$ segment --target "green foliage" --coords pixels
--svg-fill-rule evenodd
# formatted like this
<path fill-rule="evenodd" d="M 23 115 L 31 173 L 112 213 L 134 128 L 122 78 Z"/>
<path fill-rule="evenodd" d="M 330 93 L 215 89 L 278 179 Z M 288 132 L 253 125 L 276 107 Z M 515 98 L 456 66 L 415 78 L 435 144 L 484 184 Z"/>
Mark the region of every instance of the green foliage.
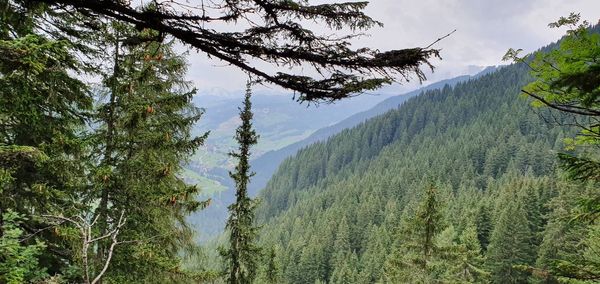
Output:
<path fill-rule="evenodd" d="M 530 240 L 532 233 L 528 228 L 526 213 L 522 205 L 517 202 L 508 202 L 501 211 L 490 239 L 490 243 L 487 254 L 488 258 L 488 263 L 492 276 L 492 283 L 521 283 L 526 282 L 527 275 L 521 271 L 517 270 L 512 266 L 532 264 L 534 253 L 530 244 Z"/>
<path fill-rule="evenodd" d="M 561 108 L 569 106 L 563 110 L 581 111 L 583 115 L 593 115 L 595 110 L 600 106 L 596 99 L 600 94 L 597 87 L 600 83 L 600 78 L 597 74 L 600 66 L 597 62 L 600 57 L 600 35 L 596 33 L 591 33 L 587 21 L 578 26 L 579 15 L 571 14 L 570 18 L 561 18 L 558 22 L 550 24 L 551 27 L 571 26 L 568 34 L 560 41 L 559 48 L 546 52 L 538 52 L 531 62 L 532 74 L 536 80 L 524 87 L 524 91 L 538 95 L 537 104 L 554 106 Z"/>
<path fill-rule="evenodd" d="M 13 284 L 38 281 L 47 275 L 45 269 L 39 265 L 38 259 L 45 247 L 44 243 L 38 240 L 31 243 L 31 240 L 23 236 L 23 231 L 19 226 L 25 219 L 17 213 L 9 209 L 2 216 L 2 225 L 0 229 L 1 234 L 0 239 L 0 282 L 4 283 Z"/>
<path fill-rule="evenodd" d="M 21 9 L 13 8 L 14 1 L 0 1 L 2 17 L 0 24 L 0 139 L 0 164 L 3 174 L 0 199 L 0 224 L 7 210 L 26 217 L 13 226 L 25 234 L 36 234 L 30 238 L 28 245 L 41 241 L 47 246 L 35 248 L 40 253 L 39 262 L 41 267 L 46 267 L 50 276 L 59 273 L 73 260 L 65 250 L 66 237 L 43 229 L 49 226 L 48 221 L 30 215 L 54 214 L 60 212 L 71 214 L 77 205 L 77 195 L 81 193 L 84 177 L 84 160 L 85 146 L 81 138 L 81 133 L 92 106 L 92 99 L 87 86 L 76 76 L 82 71 L 72 42 L 55 38 L 34 28 L 47 9 L 42 5 L 32 3 Z"/>
<path fill-rule="evenodd" d="M 559 157 L 568 178 L 580 182 L 575 184 L 580 188 L 572 188 L 578 192 L 570 196 L 576 200 L 569 201 L 565 199 L 568 195 L 563 192 L 554 202 L 557 207 L 553 208 L 550 221 L 545 231 L 538 261 L 538 265 L 542 266 L 538 278 L 578 283 L 600 279 L 597 269 L 597 259 L 589 255 L 587 249 L 593 247 L 596 222 L 600 208 L 600 198 L 597 192 L 588 192 L 580 187 L 598 187 L 600 172 L 597 149 L 600 139 L 600 126 L 597 121 L 600 116 L 600 104 L 598 100 L 600 93 L 600 36 L 598 32 L 599 26 L 592 27 L 585 21 L 581 23 L 579 14 L 572 13 L 567 17 L 561 17 L 557 22 L 549 24 L 550 28 L 568 27 L 567 35 L 560 41 L 558 48 L 534 54 L 531 59 L 519 58 L 514 50 L 510 50 L 507 56 L 518 61 L 529 62 L 535 80 L 523 88 L 523 92 L 534 99 L 533 105 L 546 107 L 559 111 L 561 115 L 557 122 L 574 127 L 580 131 L 572 138 L 565 139 L 567 153 L 560 153 Z M 571 223 L 564 219 L 572 219 Z"/>
<path fill-rule="evenodd" d="M 248 85 L 243 106 L 240 110 L 240 118 L 242 123 L 237 129 L 235 138 L 239 145 L 239 152 L 231 152 L 231 156 L 239 160 L 234 172 L 230 172 L 231 178 L 235 181 L 236 189 L 236 201 L 228 207 L 230 214 L 226 226 L 229 236 L 229 247 L 225 249 L 221 249 L 221 253 L 225 261 L 225 278 L 227 283 L 236 284 L 252 283 L 257 275 L 259 260 L 261 256 L 261 249 L 256 245 L 255 240 L 257 236 L 257 229 L 254 224 L 254 209 L 256 205 L 254 201 L 248 196 L 248 183 L 251 176 L 249 160 L 250 158 L 250 147 L 257 143 L 258 136 L 253 128 L 252 123 L 253 114 L 252 111 L 250 82 Z M 269 279 L 275 276 L 271 267 Z"/>
<path fill-rule="evenodd" d="M 317 281 L 333 281 L 342 275 L 356 279 L 356 283 L 394 282 L 384 276 L 407 274 L 415 282 L 486 283 L 490 281 L 493 263 L 488 252 L 493 233 L 504 236 L 495 228 L 505 204 L 497 202 L 505 191 L 513 187 L 519 192 L 513 199 L 522 204 L 525 222 L 521 228 L 532 233 L 521 248 L 529 252 L 527 263 L 533 266 L 546 221 L 547 210 L 543 205 L 556 194 L 552 177 L 557 163 L 552 150 L 560 150 L 562 137 L 569 136 L 569 130 L 550 126 L 518 98 L 519 88 L 529 82 L 527 66 L 518 64 L 506 67 L 483 77 L 440 90 L 426 92 L 408 101 L 397 109 L 370 120 L 354 128 L 346 130 L 324 142 L 311 145 L 283 163 L 262 193 L 257 215 L 263 226 L 260 239 L 265 245 L 281 247 L 280 263 L 282 283 L 309 283 Z M 425 239 L 426 233 L 418 226 L 410 226 L 408 220 L 415 219 L 418 204 L 428 180 L 435 180 L 438 192 L 437 199 L 445 205 L 440 210 L 440 225 L 433 235 L 433 246 L 439 248 L 428 261 L 427 273 L 410 273 L 410 268 L 393 274 L 391 269 L 420 258 L 422 246 L 414 245 L 413 236 L 418 235 Z M 355 268 L 357 276 L 344 273 L 345 267 Z M 356 254 L 358 262 L 353 265 L 352 254 Z M 421 271 L 417 261 L 414 270 Z M 520 260 L 508 265 L 519 265 Z"/>
<path fill-rule="evenodd" d="M 552 199 L 548 206 L 553 210 L 549 213 L 548 224 L 544 230 L 543 239 L 540 248 L 534 274 L 538 279 L 542 279 L 551 283 L 594 283 L 600 278 L 600 274 L 597 270 L 597 252 L 592 252 L 598 243 L 597 234 L 597 221 L 590 223 L 587 219 L 577 218 L 585 210 L 580 207 L 580 200 L 597 195 L 597 188 L 592 184 L 562 184 L 558 196 Z"/>
<path fill-rule="evenodd" d="M 2 13 L 8 17 L 0 23 L 3 32 L 0 41 L 0 161 L 2 168 L 2 194 L 0 198 L 0 211 L 12 210 L 23 216 L 35 215 L 15 225 L 24 233 L 32 234 L 31 241 L 43 240 L 46 246 L 40 248 L 39 262 L 54 279 L 62 278 L 66 281 L 82 282 L 83 265 L 80 230 L 70 223 L 60 224 L 51 230 L 46 229 L 55 225 L 53 216 L 97 220 L 90 235 L 101 236 L 116 228 L 120 213 L 126 212 L 127 224 L 119 233 L 119 243 L 110 261 L 108 272 L 103 280 L 107 282 L 152 281 L 180 281 L 201 276 L 181 270 L 181 256 L 197 251 L 191 229 L 184 218 L 189 213 L 207 204 L 195 199 L 197 188 L 185 184 L 180 177 L 181 165 L 204 140 L 204 136 L 191 137 L 191 127 L 200 117 L 201 111 L 190 104 L 194 91 L 183 78 L 187 70 L 183 56 L 172 51 L 173 42 L 152 40 L 134 44 L 129 39 L 157 35 L 151 30 L 136 31 L 133 27 L 105 23 L 94 35 L 94 42 L 108 48 L 85 53 L 80 41 L 58 36 L 53 31 L 37 32 L 34 23 L 44 16 L 53 19 L 55 26 L 63 28 L 70 16 L 55 14 L 44 5 L 35 4 L 23 6 L 21 1 L 2 1 Z M 102 238 L 89 251 L 92 274 L 96 275 L 108 260 L 111 238 Z M 104 77 L 103 85 L 92 94 L 89 85 L 76 78 L 85 70 Z M 81 55 L 103 60 L 94 69 L 84 62 Z"/>
<path fill-rule="evenodd" d="M 448 261 L 450 265 L 450 268 L 446 270 L 444 278 L 451 283 L 488 283 L 490 273 L 485 269 L 485 265 L 486 258 L 482 253 L 478 238 L 477 237 L 477 228 L 473 225 L 468 225 L 459 237 L 458 244 L 457 246 L 451 247 L 451 257 Z"/>
<path fill-rule="evenodd" d="M 425 191 L 425 195 L 416 210 L 414 218 L 410 218 L 404 222 L 396 238 L 398 243 L 391 254 L 388 257 L 384 270 L 384 278 L 387 283 L 428 283 L 433 281 L 436 277 L 436 270 L 441 252 L 435 241 L 442 229 L 442 212 L 438 194 L 432 185 Z"/>
<path fill-rule="evenodd" d="M 184 78 L 187 68 L 184 56 L 173 51 L 174 42 L 149 40 L 135 44 L 130 41 L 141 38 L 155 40 L 157 32 L 146 29 L 139 32 L 132 27 L 113 23 L 103 35 L 103 40 L 113 45 L 106 57 L 106 62 L 110 67 L 104 75 L 103 87 L 95 98 L 97 103 L 94 114 L 95 122 L 93 130 L 89 138 L 91 150 L 90 191 L 84 196 L 93 211 L 93 216 L 98 218 L 97 229 L 101 235 L 114 229 L 121 213 L 125 212 L 127 220 L 118 237 L 126 242 L 117 246 L 105 279 L 111 282 L 149 281 L 154 282 L 186 281 L 196 276 L 182 269 L 182 257 L 198 252 L 192 229 L 186 221 L 187 214 L 208 205 L 195 199 L 199 188 L 186 184 L 180 176 L 183 170 L 182 165 L 204 141 L 206 135 L 195 137 L 191 135 L 191 128 L 201 118 L 202 111 L 190 103 L 195 91 Z M 102 267 L 109 252 L 109 243 L 101 242 L 93 260 L 97 271 Z"/>
<path fill-rule="evenodd" d="M 276 253 L 274 248 L 271 248 L 268 252 L 268 254 L 265 254 L 266 262 L 264 279 L 266 283 L 268 283 L 273 284 L 278 283 L 279 275 L 279 269 L 276 258 Z"/>

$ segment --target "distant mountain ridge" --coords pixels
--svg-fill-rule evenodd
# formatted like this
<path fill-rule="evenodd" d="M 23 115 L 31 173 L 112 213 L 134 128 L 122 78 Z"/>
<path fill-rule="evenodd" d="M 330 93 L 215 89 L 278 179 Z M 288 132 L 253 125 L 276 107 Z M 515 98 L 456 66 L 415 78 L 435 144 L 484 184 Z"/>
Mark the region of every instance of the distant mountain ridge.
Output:
<path fill-rule="evenodd" d="M 326 139 L 340 132 L 345 129 L 351 128 L 369 119 L 385 113 L 390 110 L 400 107 L 405 101 L 426 91 L 444 88 L 446 86 L 452 87 L 459 83 L 478 78 L 485 75 L 496 71 L 498 67 L 494 66 L 488 66 L 478 73 L 474 75 L 464 75 L 449 79 L 439 81 L 405 94 L 391 97 L 386 99 L 367 110 L 353 115 L 333 125 L 318 130 L 306 138 L 302 140 L 277 150 L 267 152 L 252 161 L 252 169 L 257 174 L 253 177 L 249 187 L 251 194 L 257 194 L 259 190 L 265 187 L 268 181 L 279 166 L 285 159 L 293 155 L 299 150 L 312 144 Z"/>

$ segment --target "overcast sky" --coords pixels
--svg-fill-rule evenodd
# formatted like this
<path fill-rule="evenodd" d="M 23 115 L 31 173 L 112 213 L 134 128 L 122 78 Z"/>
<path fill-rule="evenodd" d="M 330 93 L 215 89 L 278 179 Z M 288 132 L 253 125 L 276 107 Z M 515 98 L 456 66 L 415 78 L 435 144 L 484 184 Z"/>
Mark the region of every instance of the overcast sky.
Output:
<path fill-rule="evenodd" d="M 425 46 L 453 30 L 457 30 L 452 36 L 439 43 L 434 47 L 442 49 L 442 60 L 433 62 L 438 68 L 434 75 L 430 76 L 431 82 L 468 73 L 470 65 L 485 66 L 503 64 L 501 59 L 508 48 L 521 48 L 529 52 L 558 39 L 564 32 L 564 28 L 560 30 L 547 28 L 547 24 L 572 12 L 581 13 L 583 19 L 596 23 L 600 18 L 600 0 L 372 0 L 365 13 L 384 23 L 384 28 L 375 28 L 368 31 L 371 36 L 358 40 L 358 45 L 385 50 Z M 232 67 L 224 66 L 223 62 L 209 60 L 202 54 L 191 51 L 189 59 L 189 79 L 193 80 L 200 93 L 214 92 L 218 90 L 234 91 L 243 89 L 246 75 Z"/>

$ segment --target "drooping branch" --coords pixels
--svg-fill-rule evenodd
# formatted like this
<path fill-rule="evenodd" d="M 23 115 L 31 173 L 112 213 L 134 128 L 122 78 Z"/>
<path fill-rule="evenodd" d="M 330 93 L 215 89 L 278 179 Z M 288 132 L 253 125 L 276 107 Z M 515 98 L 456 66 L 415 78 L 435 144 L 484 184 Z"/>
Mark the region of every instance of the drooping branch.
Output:
<path fill-rule="evenodd" d="M 343 98 L 390 83 L 398 78 L 408 80 L 414 75 L 421 81 L 426 78 L 420 67 L 424 65 L 433 68 L 429 61 L 430 57 L 439 57 L 439 50 L 427 48 L 413 48 L 381 52 L 367 48 L 351 49 L 349 39 L 359 35 L 355 33 L 349 35 L 336 37 L 318 35 L 302 26 L 303 21 L 311 21 L 323 24 L 331 29 L 365 30 L 381 24 L 362 13 L 368 2 L 355 2 L 313 5 L 300 1 L 253 0 L 227 1 L 217 4 L 212 2 L 211 11 L 203 6 L 181 9 L 186 5 L 175 1 L 151 1 L 150 5 L 140 7 L 132 6 L 129 1 L 107 0 L 36 0 L 49 4 L 55 9 L 72 9 L 86 15 L 101 15 L 132 24 L 140 29 L 149 28 L 164 34 L 168 34 L 211 57 L 224 61 L 262 80 L 300 93 L 299 100 L 317 101 L 331 101 Z M 241 32 L 217 31 L 204 26 L 213 22 L 234 23 L 244 19 L 248 28 Z M 324 78 L 304 76 L 288 71 L 290 67 L 310 66 Z M 273 73 L 255 66 L 256 59 L 287 70 Z M 207 12 L 215 12 L 217 16 L 208 16 Z"/>
<path fill-rule="evenodd" d="M 586 116 L 600 116 L 600 112 L 590 108 L 585 108 L 574 105 L 563 104 L 550 102 L 542 97 L 531 92 L 524 90 L 520 91 L 549 107 L 554 109 L 568 113 Z"/>

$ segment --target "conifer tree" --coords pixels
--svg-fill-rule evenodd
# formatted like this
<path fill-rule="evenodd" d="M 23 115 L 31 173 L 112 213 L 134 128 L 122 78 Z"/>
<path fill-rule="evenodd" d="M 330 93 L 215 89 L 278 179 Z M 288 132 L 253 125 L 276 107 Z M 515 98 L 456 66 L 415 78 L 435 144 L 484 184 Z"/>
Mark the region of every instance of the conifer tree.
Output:
<path fill-rule="evenodd" d="M 490 214 L 488 206 L 484 203 L 478 207 L 476 217 L 477 237 L 482 250 L 486 251 L 489 243 L 490 234 L 492 229 L 492 226 L 490 218 Z"/>
<path fill-rule="evenodd" d="M 225 277 L 227 283 L 236 284 L 248 284 L 253 282 L 257 274 L 258 264 L 261 255 L 261 251 L 255 242 L 257 234 L 257 229 L 254 224 L 254 211 L 256 204 L 248 195 L 247 186 L 252 175 L 249 162 L 251 152 L 250 151 L 251 146 L 257 143 L 258 136 L 253 128 L 252 123 L 253 115 L 252 111 L 250 82 L 248 83 L 244 99 L 243 107 L 240 110 L 240 117 L 242 124 L 237 128 L 235 138 L 238 143 L 238 152 L 233 152 L 229 155 L 239 160 L 234 171 L 230 173 L 231 178 L 235 181 L 236 195 L 236 201 L 228 207 L 230 214 L 226 224 L 229 236 L 229 248 L 222 249 L 221 253 L 225 261 Z"/>
<path fill-rule="evenodd" d="M 488 264 L 491 275 L 491 279 L 493 283 L 523 283 L 527 281 L 527 274 L 524 272 L 515 268 L 518 265 L 528 265 L 532 264 L 534 253 L 531 242 L 532 236 L 527 219 L 526 213 L 522 205 L 519 200 L 511 200 L 501 210 L 490 238 L 490 244 L 488 248 L 487 255 Z"/>
<path fill-rule="evenodd" d="M 0 237 L 3 236 L 3 222 L 8 210 L 25 218 L 12 224 L 28 236 L 51 225 L 46 221 L 37 217 L 42 214 L 71 213 L 78 207 L 78 197 L 84 187 L 85 144 L 81 136 L 81 130 L 89 120 L 89 113 L 92 107 L 92 100 L 89 88 L 76 76 L 84 71 L 75 52 L 75 44 L 65 40 L 57 40 L 35 28 L 39 23 L 39 17 L 47 11 L 43 5 L 32 4 L 26 9 L 13 9 L 11 1 L 1 1 L 0 24 L 0 170 L 4 180 L 0 182 Z M 70 264 L 72 258 L 64 247 L 65 236 L 47 231 L 41 231 L 30 238 L 24 245 L 35 245 L 37 241 L 43 241 L 45 245 L 40 265 L 48 268 L 48 274 L 59 273 Z"/>
<path fill-rule="evenodd" d="M 186 184 L 179 175 L 183 164 L 204 141 L 205 136 L 195 137 L 191 136 L 191 128 L 201 117 L 202 112 L 190 102 L 195 91 L 184 78 L 187 67 L 183 56 L 174 52 L 172 40 L 151 41 L 135 44 L 129 42 L 132 38 L 145 37 L 155 38 L 156 32 L 148 29 L 139 32 L 130 26 L 112 23 L 102 36 L 113 47 L 108 47 L 106 61 L 113 66 L 106 71 L 102 87 L 97 98 L 94 127 L 89 139 L 92 149 L 89 191 L 82 196 L 93 213 L 92 219 L 97 219 L 97 229 L 100 235 L 115 229 L 119 224 L 120 215 L 124 214 L 127 220 L 120 230 L 119 238 L 124 240 L 115 248 L 106 278 L 116 282 L 147 281 L 169 282 L 190 276 L 181 267 L 181 256 L 196 250 L 193 233 L 185 219 L 186 215 L 206 205 L 196 200 L 197 187 Z M 110 242 L 106 239 L 99 243 L 95 255 L 91 256 L 92 266 L 99 270 L 109 257 Z"/>
<path fill-rule="evenodd" d="M 418 207 L 414 218 L 402 225 L 406 226 L 400 230 L 397 239 L 398 242 L 392 253 L 388 257 L 384 269 L 384 276 L 386 283 L 426 283 L 432 281 L 435 277 L 432 267 L 434 264 L 433 258 L 436 257 L 437 249 L 435 242 L 435 238 L 442 228 L 442 218 L 441 205 L 437 189 L 433 186 L 429 186 L 425 192 L 423 199 Z"/>
<path fill-rule="evenodd" d="M 454 283 L 488 283 L 489 279 L 489 274 L 485 268 L 485 258 L 482 254 L 480 245 L 477 236 L 477 232 L 474 225 L 468 225 L 460 235 L 458 243 L 452 247 L 450 247 L 445 258 L 449 268 L 445 271 L 444 279 L 449 282 Z"/>
<path fill-rule="evenodd" d="M 271 248 L 266 256 L 267 259 L 265 271 L 265 278 L 266 282 L 270 284 L 274 284 L 278 283 L 279 275 L 279 270 L 278 266 L 276 262 L 276 253 L 274 248 Z"/>

